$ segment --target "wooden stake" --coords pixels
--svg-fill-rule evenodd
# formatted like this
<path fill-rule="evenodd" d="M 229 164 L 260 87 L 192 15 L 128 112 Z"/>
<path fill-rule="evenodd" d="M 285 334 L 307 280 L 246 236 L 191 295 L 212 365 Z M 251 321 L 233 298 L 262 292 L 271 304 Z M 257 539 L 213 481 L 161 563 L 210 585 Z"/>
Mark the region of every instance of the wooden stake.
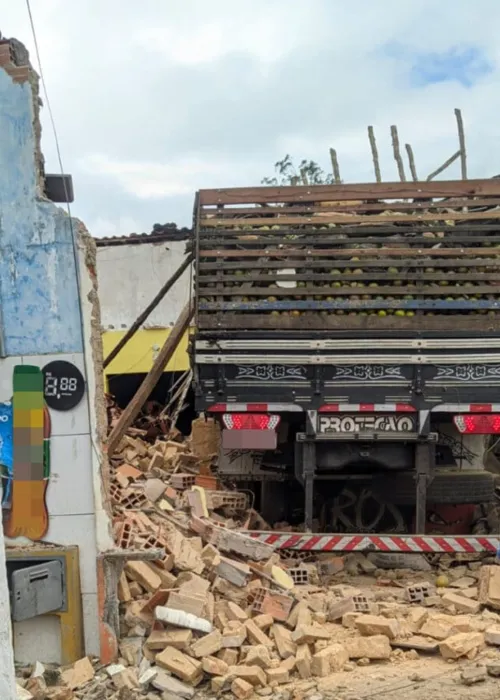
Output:
<path fill-rule="evenodd" d="M 109 436 L 107 442 L 107 451 L 109 459 L 113 455 L 117 446 L 125 434 L 126 430 L 130 427 L 159 380 L 165 368 L 175 351 L 188 328 L 194 312 L 192 304 L 188 303 L 181 312 L 159 353 L 151 369 L 144 379 L 136 393 L 121 415 Z"/>
<path fill-rule="evenodd" d="M 139 315 L 130 328 L 123 337 L 104 360 L 103 365 L 104 369 L 111 363 L 136 332 L 178 279 L 179 279 L 191 263 L 193 259 L 193 255 L 189 254 L 181 265 L 160 290 L 143 312 Z"/>
<path fill-rule="evenodd" d="M 336 150 L 330 147 L 330 154 L 334 179 L 335 184 L 341 184 L 341 180 L 339 167 L 337 155 Z"/>
<path fill-rule="evenodd" d="M 399 176 L 401 181 L 405 183 L 406 179 L 403 162 L 400 151 L 399 140 L 397 126 L 391 125 L 391 132 L 392 142 L 394 157 L 397 164 Z"/>
<path fill-rule="evenodd" d="M 413 151 L 410 144 L 405 144 L 405 148 L 407 152 L 410 170 L 412 177 L 413 181 L 417 182 L 418 178 Z"/>
<path fill-rule="evenodd" d="M 453 162 L 459 158 L 461 154 L 460 149 L 449 158 L 438 168 L 429 175 L 426 179 L 430 181 L 450 166 Z"/>
<path fill-rule="evenodd" d="M 459 140 L 461 163 L 461 175 L 463 180 L 467 179 L 467 161 L 465 141 L 463 121 L 462 117 L 461 110 L 456 107 L 454 111 L 456 117 L 457 123 Z"/>
<path fill-rule="evenodd" d="M 368 126 L 368 136 L 371 148 L 372 154 L 372 158 L 374 167 L 375 177 L 377 182 L 382 182 L 380 167 L 379 163 L 379 159 L 374 132 L 373 126 Z"/>

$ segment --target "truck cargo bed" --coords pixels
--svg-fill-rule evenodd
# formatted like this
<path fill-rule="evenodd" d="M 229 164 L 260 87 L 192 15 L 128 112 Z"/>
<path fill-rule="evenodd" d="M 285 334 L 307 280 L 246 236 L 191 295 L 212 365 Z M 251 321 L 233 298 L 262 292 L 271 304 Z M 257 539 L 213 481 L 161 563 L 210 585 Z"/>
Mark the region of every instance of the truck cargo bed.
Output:
<path fill-rule="evenodd" d="M 500 183 L 499 179 L 447 182 L 390 183 L 351 185 L 241 188 L 199 191 L 195 207 L 196 285 L 196 325 L 200 336 L 217 336 L 229 332 L 314 332 L 334 338 L 338 332 L 363 332 L 367 337 L 390 331 L 423 337 L 427 333 L 499 334 L 500 328 Z"/>

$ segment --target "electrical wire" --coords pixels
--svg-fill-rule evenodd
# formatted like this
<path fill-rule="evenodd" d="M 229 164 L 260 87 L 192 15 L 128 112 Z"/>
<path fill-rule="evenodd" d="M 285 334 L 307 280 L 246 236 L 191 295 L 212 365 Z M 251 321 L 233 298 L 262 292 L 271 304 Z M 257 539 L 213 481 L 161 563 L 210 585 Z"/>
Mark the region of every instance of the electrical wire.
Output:
<path fill-rule="evenodd" d="M 26 5 L 34 44 L 38 70 L 48 113 L 53 133 L 57 157 L 64 189 L 66 202 L 66 207 L 72 243 L 72 247 L 77 286 L 78 307 L 82 342 L 85 337 L 85 328 L 82 301 L 80 293 L 81 287 L 81 277 L 79 267 L 79 257 L 77 244 L 69 200 L 69 195 L 64 177 L 64 169 L 59 139 L 44 74 L 38 40 L 33 16 L 31 8 L 30 0 L 26 0 Z M 103 464 L 103 459 L 100 451 L 95 443 L 92 431 L 90 431 L 91 444 L 100 466 Z M 87 354 L 83 351 L 83 359 L 87 378 L 91 375 L 89 371 L 89 365 Z M 90 424 L 92 426 L 92 419 L 90 403 L 91 402 L 87 401 Z"/>

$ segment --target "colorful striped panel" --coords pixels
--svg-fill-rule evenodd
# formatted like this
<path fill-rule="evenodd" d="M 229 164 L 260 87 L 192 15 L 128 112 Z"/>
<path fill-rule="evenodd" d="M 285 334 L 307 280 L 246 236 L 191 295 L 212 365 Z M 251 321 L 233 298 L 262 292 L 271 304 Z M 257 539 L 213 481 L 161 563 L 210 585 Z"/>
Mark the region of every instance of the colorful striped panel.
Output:
<path fill-rule="evenodd" d="M 44 403 L 44 385 L 43 374 L 40 367 L 23 365 L 14 368 L 13 387 L 13 465 L 12 506 L 9 520 L 6 527 L 6 534 L 10 537 L 25 537 L 31 540 L 39 540 L 46 534 L 48 527 L 48 514 L 45 502 L 45 496 L 50 472 L 49 453 L 50 423 Z"/>

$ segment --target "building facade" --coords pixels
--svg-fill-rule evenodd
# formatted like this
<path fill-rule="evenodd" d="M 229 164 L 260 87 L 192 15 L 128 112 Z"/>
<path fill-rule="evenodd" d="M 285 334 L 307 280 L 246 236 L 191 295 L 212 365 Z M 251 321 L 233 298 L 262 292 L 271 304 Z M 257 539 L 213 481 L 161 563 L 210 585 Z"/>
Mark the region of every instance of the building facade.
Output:
<path fill-rule="evenodd" d="M 166 232 L 148 235 L 133 235 L 109 239 L 96 239 L 97 251 L 97 268 L 102 321 L 104 357 L 108 355 L 141 313 L 154 298 L 165 283 L 185 261 L 188 232 Z M 143 375 L 149 371 L 156 356 L 169 334 L 171 329 L 191 294 L 191 272 L 188 268 L 147 319 L 142 326 L 105 370 L 106 379 L 131 375 Z M 168 374 L 184 372 L 189 368 L 188 339 L 186 334 L 165 370 Z"/>
<path fill-rule="evenodd" d="M 102 354 L 96 275 L 95 244 L 83 225 L 47 198 L 40 144 L 38 77 L 30 65 L 26 49 L 16 40 L 0 40 L 0 270 L 0 464 L 2 472 L 2 509 L 9 583 L 17 595 L 12 598 L 14 653 L 17 661 L 69 662 L 85 652 L 99 655 L 101 633 L 98 588 L 98 558 L 113 546 L 102 484 L 105 460 L 101 448 L 105 433 L 105 411 L 102 380 Z M 40 586 L 36 607 L 30 606 L 30 586 Z M 61 586 L 61 601 L 53 598 Z M 52 581 L 51 587 L 44 584 L 44 575 Z"/>

